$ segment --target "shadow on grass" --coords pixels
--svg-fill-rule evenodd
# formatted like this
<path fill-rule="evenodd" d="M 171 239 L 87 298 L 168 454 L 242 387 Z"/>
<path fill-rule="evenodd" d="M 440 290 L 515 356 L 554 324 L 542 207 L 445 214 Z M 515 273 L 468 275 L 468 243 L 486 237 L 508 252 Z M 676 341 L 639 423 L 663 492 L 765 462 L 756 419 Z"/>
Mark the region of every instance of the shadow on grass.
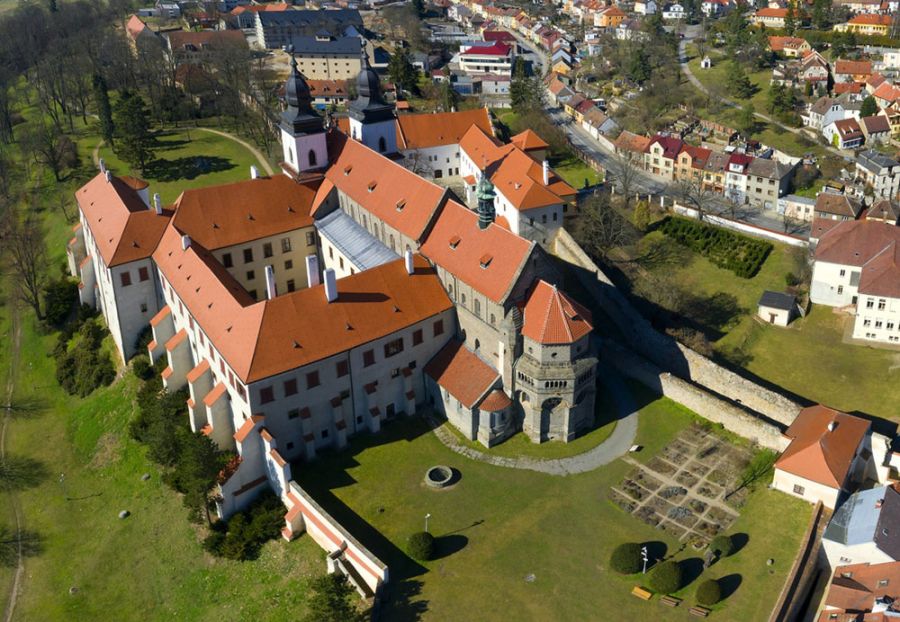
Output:
<path fill-rule="evenodd" d="M 742 576 L 738 574 L 731 574 L 717 580 L 721 590 L 721 600 L 725 600 L 735 593 L 742 583 Z"/>
<path fill-rule="evenodd" d="M 745 533 L 739 533 L 731 535 L 731 540 L 733 548 L 731 555 L 733 555 L 739 552 L 748 544 L 749 540 L 749 535 Z"/>
<path fill-rule="evenodd" d="M 0 526 L 0 566 L 12 568 L 18 564 L 18 555 L 20 550 L 23 557 L 34 557 L 40 555 L 44 549 L 44 538 L 36 532 L 28 531 L 18 531 Z"/>
<path fill-rule="evenodd" d="M 458 534 L 440 536 L 436 538 L 433 559 L 436 560 L 448 557 L 460 551 L 467 546 L 469 539 L 465 536 Z"/>
<path fill-rule="evenodd" d="M 654 567 L 659 563 L 665 560 L 668 551 L 668 547 L 666 543 L 661 541 L 649 541 L 651 542 L 646 542 L 641 545 L 647 549 L 648 564 L 647 567 L 648 571 Z"/>
<path fill-rule="evenodd" d="M 24 420 L 36 418 L 44 414 L 49 407 L 47 400 L 37 396 L 33 396 L 26 399 L 16 399 L 8 405 L 0 405 L 0 416 L 5 412 L 12 418 Z"/>
<path fill-rule="evenodd" d="M 146 167 L 145 176 L 158 182 L 171 182 L 185 179 L 190 180 L 202 175 L 230 170 L 236 166 L 228 159 L 215 156 L 186 156 L 170 160 L 157 158 Z"/>
<path fill-rule="evenodd" d="M 38 486 L 48 478 L 49 474 L 47 467 L 43 462 L 25 456 L 8 456 L 0 460 L 0 491 L 20 491 Z"/>
<path fill-rule="evenodd" d="M 682 572 L 682 587 L 687 587 L 695 581 L 702 575 L 704 568 L 703 560 L 698 557 L 692 557 L 679 562 Z"/>

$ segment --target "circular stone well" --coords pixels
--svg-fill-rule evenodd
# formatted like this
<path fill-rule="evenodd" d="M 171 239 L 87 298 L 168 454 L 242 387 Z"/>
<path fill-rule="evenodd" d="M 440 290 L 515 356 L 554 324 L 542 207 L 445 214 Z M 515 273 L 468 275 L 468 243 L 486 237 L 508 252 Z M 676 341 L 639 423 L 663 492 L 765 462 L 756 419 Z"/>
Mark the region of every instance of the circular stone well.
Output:
<path fill-rule="evenodd" d="M 428 486 L 435 488 L 442 488 L 450 484 L 450 483 L 453 478 L 453 469 L 447 466 L 440 465 L 429 468 L 425 476 L 425 481 Z"/>

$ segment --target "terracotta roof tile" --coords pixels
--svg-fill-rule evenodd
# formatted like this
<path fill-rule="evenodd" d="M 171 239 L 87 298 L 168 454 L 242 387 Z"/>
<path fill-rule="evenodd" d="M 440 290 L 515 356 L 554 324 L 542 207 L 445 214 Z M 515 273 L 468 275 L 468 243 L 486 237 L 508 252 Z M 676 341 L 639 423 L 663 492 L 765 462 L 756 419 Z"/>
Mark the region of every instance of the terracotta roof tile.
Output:
<path fill-rule="evenodd" d="M 857 61 L 838 59 L 834 65 L 834 74 L 841 74 L 858 75 L 856 74 L 868 75 L 872 74 L 872 65 L 871 61 Z"/>
<path fill-rule="evenodd" d="M 493 129 L 488 112 L 484 107 L 465 111 L 410 114 L 402 114 L 397 117 L 397 132 L 398 144 L 403 150 L 420 149 L 444 145 L 457 144 L 473 125 L 493 136 Z"/>
<path fill-rule="evenodd" d="M 848 611 L 872 611 L 876 596 L 890 595 L 896 600 L 900 596 L 900 562 L 888 562 L 886 563 L 873 564 L 865 563 L 836 567 L 825 601 L 827 607 Z"/>
<path fill-rule="evenodd" d="M 534 288 L 525 304 L 522 335 L 542 344 L 573 344 L 593 330 L 591 313 L 552 285 L 541 279 Z"/>
<path fill-rule="evenodd" d="M 462 404 L 468 408 L 473 408 L 495 383 L 500 377 L 499 373 L 465 347 L 462 342 L 454 340 L 448 343 L 425 367 L 423 371 Z"/>
<path fill-rule="evenodd" d="M 501 389 L 496 389 L 487 395 L 478 406 L 480 410 L 488 412 L 495 412 L 503 410 L 509 407 L 512 403 L 511 399 Z"/>
<path fill-rule="evenodd" d="M 536 133 L 529 129 L 527 129 L 522 132 L 510 138 L 510 143 L 515 145 L 525 151 L 540 149 L 546 149 L 549 145 Z"/>

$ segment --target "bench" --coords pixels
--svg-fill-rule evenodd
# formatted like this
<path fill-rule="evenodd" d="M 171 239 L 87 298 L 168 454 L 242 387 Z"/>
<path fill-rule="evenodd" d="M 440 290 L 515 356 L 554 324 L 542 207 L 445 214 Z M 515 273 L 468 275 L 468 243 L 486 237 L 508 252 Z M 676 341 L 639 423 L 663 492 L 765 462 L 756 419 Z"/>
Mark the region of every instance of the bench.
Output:
<path fill-rule="evenodd" d="M 693 606 L 695 607 L 691 607 L 689 611 L 691 615 L 704 618 L 708 616 L 710 612 L 710 609 L 698 606 Z"/>
<path fill-rule="evenodd" d="M 660 602 L 664 605 L 671 607 L 677 607 L 682 601 L 682 599 L 666 595 L 661 597 Z"/>
<path fill-rule="evenodd" d="M 631 592 L 631 594 L 643 600 L 648 601 L 652 598 L 653 593 L 650 591 L 640 586 L 634 586 Z"/>

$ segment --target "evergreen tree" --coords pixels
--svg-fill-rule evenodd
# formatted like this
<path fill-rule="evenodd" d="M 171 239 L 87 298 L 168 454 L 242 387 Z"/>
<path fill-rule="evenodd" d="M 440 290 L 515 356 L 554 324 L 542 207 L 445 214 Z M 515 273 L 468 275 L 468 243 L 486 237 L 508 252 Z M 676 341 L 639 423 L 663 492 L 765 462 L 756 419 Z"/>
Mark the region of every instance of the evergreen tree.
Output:
<path fill-rule="evenodd" d="M 860 114 L 861 117 L 865 117 L 870 116 L 877 114 L 879 109 L 877 104 L 874 98 L 870 95 L 863 100 L 861 105 Z"/>
<path fill-rule="evenodd" d="M 404 48 L 397 48 L 391 57 L 388 68 L 388 73 L 391 80 L 396 86 L 412 93 L 416 93 L 418 89 L 418 72 L 411 62 L 408 50 Z"/>
<path fill-rule="evenodd" d="M 223 456 L 209 437 L 194 433 L 183 427 L 177 431 L 177 444 L 180 450 L 172 477 L 173 487 L 184 494 L 184 503 L 191 511 L 192 517 L 197 519 L 201 516 L 205 516 L 207 523 L 211 523 L 208 502 L 209 494 L 216 483 L 216 476 L 223 467 Z"/>
<path fill-rule="evenodd" d="M 308 612 L 303 622 L 351 622 L 360 620 L 360 615 L 352 601 L 354 597 L 354 590 L 342 573 L 334 573 L 315 578 L 311 583 L 311 596 L 308 603 Z"/>
<path fill-rule="evenodd" d="M 634 49 L 630 57 L 628 58 L 625 70 L 629 78 L 638 84 L 642 84 L 650 79 L 652 70 L 650 65 L 648 53 L 642 46 Z"/>
<path fill-rule="evenodd" d="M 93 97 L 100 123 L 101 134 L 107 144 L 113 145 L 115 126 L 113 122 L 111 105 L 110 103 L 106 81 L 100 74 L 94 74 L 93 79 Z"/>
<path fill-rule="evenodd" d="M 797 26 L 797 10 L 794 2 L 790 1 L 787 6 L 785 18 L 785 30 L 787 34 L 792 35 L 795 33 Z"/>
<path fill-rule="evenodd" d="M 456 92 L 449 79 L 442 82 L 440 88 L 440 96 L 443 109 L 446 113 L 452 111 L 456 106 L 459 100 L 459 94 Z"/>
<path fill-rule="evenodd" d="M 819 30 L 825 30 L 830 24 L 830 20 L 831 0 L 814 0 L 812 14 L 812 25 Z"/>
<path fill-rule="evenodd" d="M 753 95 L 755 89 L 746 74 L 742 66 L 737 61 L 732 61 L 729 68 L 726 80 L 729 91 L 735 97 L 742 99 L 747 99 Z"/>
<path fill-rule="evenodd" d="M 736 121 L 737 127 L 745 138 L 749 138 L 753 132 L 755 125 L 755 111 L 752 104 L 748 104 L 739 111 Z"/>
<path fill-rule="evenodd" d="M 517 57 L 515 62 L 512 79 L 510 85 L 510 93 L 511 105 L 514 111 L 521 114 L 531 110 L 536 107 L 534 84 L 532 80 L 527 74 L 525 63 L 522 57 Z"/>
<path fill-rule="evenodd" d="M 153 157 L 153 138 L 149 128 L 148 115 L 143 99 L 137 94 L 125 91 L 122 95 L 116 105 L 114 115 L 114 123 L 118 134 L 117 153 L 133 167 L 143 170 L 147 164 Z"/>
<path fill-rule="evenodd" d="M 412 5 L 413 9 L 418 16 L 424 16 L 425 12 L 424 0 L 412 0 Z"/>

